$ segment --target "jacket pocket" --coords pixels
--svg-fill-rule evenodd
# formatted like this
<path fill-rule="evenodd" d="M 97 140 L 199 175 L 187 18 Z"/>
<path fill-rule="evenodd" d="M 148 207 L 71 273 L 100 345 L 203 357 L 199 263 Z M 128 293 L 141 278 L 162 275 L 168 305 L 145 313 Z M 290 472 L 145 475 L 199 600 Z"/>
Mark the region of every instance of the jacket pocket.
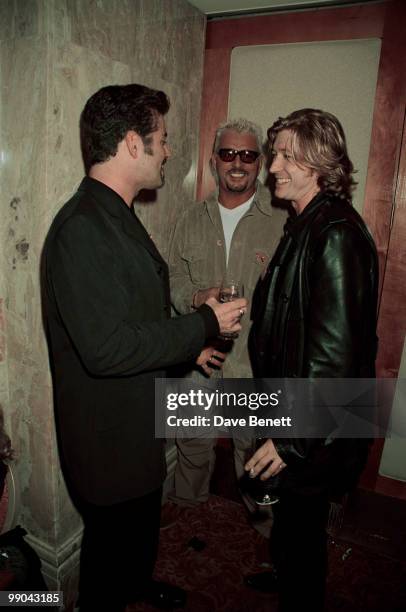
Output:
<path fill-rule="evenodd" d="M 207 261 L 210 256 L 207 250 L 205 251 L 201 246 L 184 252 L 182 256 L 188 267 L 190 278 L 194 284 L 203 286 L 207 281 Z"/>

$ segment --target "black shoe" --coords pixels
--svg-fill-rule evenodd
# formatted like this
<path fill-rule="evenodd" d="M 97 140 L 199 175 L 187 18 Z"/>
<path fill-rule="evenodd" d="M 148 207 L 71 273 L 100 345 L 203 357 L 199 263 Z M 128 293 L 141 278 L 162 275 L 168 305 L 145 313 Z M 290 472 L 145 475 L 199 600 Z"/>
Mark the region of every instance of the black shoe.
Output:
<path fill-rule="evenodd" d="M 271 571 L 263 572 L 248 575 L 244 577 L 244 583 L 248 586 L 258 591 L 265 593 L 274 593 L 278 591 L 278 586 L 277 575 L 275 570 Z"/>
<path fill-rule="evenodd" d="M 186 591 L 185 591 L 179 587 L 163 582 L 153 580 L 150 586 L 142 599 L 158 609 L 169 609 L 181 607 L 184 607 L 186 602 Z"/>

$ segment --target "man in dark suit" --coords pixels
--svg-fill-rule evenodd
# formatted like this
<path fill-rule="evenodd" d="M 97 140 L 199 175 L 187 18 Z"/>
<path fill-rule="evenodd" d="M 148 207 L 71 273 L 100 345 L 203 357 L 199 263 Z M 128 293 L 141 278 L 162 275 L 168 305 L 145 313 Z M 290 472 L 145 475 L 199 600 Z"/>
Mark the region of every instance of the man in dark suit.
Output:
<path fill-rule="evenodd" d="M 165 367 L 195 358 L 204 365 L 212 356 L 212 349 L 201 350 L 221 331 L 240 330 L 239 319 L 246 306 L 245 299 L 222 305 L 212 298 L 194 312 L 178 318 L 170 318 L 168 268 L 133 209 L 132 203 L 140 189 L 160 187 L 164 181 L 164 164 L 170 155 L 164 118 L 170 103 L 163 92 L 134 84 L 105 87 L 91 97 L 84 108 L 80 123 L 82 150 L 87 174 L 77 192 L 56 216 L 45 243 L 43 273 L 44 303 L 54 383 L 56 417 L 63 465 L 68 483 L 84 521 L 79 591 L 80 611 L 124 611 L 127 603 L 143 597 L 165 606 L 180 604 L 183 596 L 182 590 L 150 580 L 157 552 L 162 484 L 165 474 L 165 460 L 162 440 L 154 438 L 154 378 L 164 376 Z"/>

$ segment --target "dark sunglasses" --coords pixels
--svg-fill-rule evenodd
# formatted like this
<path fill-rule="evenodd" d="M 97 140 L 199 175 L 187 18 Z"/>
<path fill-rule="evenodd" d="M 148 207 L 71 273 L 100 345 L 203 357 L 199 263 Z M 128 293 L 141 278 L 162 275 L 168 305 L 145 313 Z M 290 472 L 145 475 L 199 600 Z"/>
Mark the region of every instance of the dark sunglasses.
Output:
<path fill-rule="evenodd" d="M 241 162 L 249 164 L 254 163 L 260 155 L 259 151 L 247 150 L 240 150 L 220 148 L 217 153 L 220 158 L 223 162 L 233 162 L 238 154 L 240 158 Z"/>

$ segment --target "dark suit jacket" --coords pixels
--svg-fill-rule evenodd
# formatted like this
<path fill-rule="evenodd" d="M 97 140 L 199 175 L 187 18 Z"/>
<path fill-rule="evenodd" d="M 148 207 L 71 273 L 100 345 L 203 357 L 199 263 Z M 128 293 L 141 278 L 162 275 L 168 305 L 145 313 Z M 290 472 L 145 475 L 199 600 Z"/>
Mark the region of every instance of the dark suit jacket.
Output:
<path fill-rule="evenodd" d="M 160 487 L 166 473 L 162 440 L 154 439 L 154 378 L 164 376 L 166 367 L 195 357 L 203 347 L 206 337 L 217 334 L 217 322 L 211 310 L 206 305 L 201 312 L 170 319 L 169 287 L 167 267 L 140 221 L 119 195 L 102 183 L 87 177 L 82 182 L 77 192 L 56 216 L 45 243 L 43 266 L 43 294 L 54 383 L 56 418 L 64 464 L 69 481 L 80 498 L 96 504 L 109 504 L 144 495 Z"/>

